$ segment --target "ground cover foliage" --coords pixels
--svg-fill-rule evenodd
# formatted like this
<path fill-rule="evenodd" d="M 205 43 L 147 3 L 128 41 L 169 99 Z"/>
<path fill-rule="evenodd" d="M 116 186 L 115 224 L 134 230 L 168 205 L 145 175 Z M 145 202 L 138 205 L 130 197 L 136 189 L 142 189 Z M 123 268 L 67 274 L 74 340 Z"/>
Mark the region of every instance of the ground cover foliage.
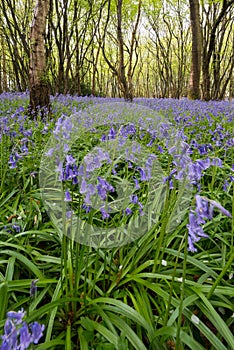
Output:
<path fill-rule="evenodd" d="M 20 316 L 24 321 L 24 331 L 19 331 L 21 350 L 30 346 L 36 349 L 125 349 L 178 349 L 234 349 L 234 313 L 233 298 L 234 248 L 233 244 L 234 230 L 234 134 L 234 104 L 227 102 L 208 102 L 167 99 L 134 99 L 135 104 L 149 107 L 163 117 L 164 125 L 173 125 L 184 145 L 184 155 L 190 159 L 188 169 L 192 185 L 191 202 L 180 222 L 171 231 L 166 230 L 171 204 L 177 197 L 179 176 L 175 154 L 171 146 L 167 148 L 163 138 L 159 139 L 154 130 L 142 130 L 137 123 L 125 124 L 125 136 L 131 140 L 137 135 L 137 142 L 148 148 L 150 154 L 156 155 L 165 171 L 164 182 L 167 187 L 167 197 L 158 221 L 143 235 L 134 241 L 120 247 L 108 248 L 95 248 L 81 244 L 64 235 L 48 215 L 39 189 L 39 169 L 43 151 L 54 129 L 68 117 L 90 106 L 123 100 L 86 97 L 75 97 L 60 95 L 52 98 L 52 118 L 31 120 L 27 115 L 28 94 L 0 94 L 0 175 L 1 179 L 0 208 L 0 331 L 3 337 L 0 341 L 0 349 L 11 349 L 10 345 L 3 347 L 3 343 L 10 339 L 12 335 L 6 325 L 6 318 L 19 317 L 8 312 L 21 312 Z M 110 226 L 118 220 L 128 221 L 134 211 L 140 214 L 144 209 L 144 195 L 149 193 L 148 183 L 150 178 L 149 168 L 135 168 L 129 159 L 115 164 L 115 177 L 131 179 L 134 187 L 130 203 L 126 210 L 113 216 L 106 211 L 91 213 L 92 220 L 96 220 L 96 227 Z M 83 220 L 90 218 L 86 191 L 82 193 L 78 175 L 74 169 L 74 164 L 70 157 L 60 170 L 65 192 L 64 202 L 68 201 L 75 208 L 83 208 L 79 213 Z M 105 138 L 113 139 L 120 129 L 110 123 L 91 131 L 90 124 L 79 143 L 72 147 L 74 159 L 77 151 L 82 159 L 95 147 L 101 145 Z M 115 199 L 114 181 L 104 182 L 101 174 L 112 164 L 106 163 L 94 171 L 99 175 L 98 194 L 110 203 Z M 26 324 L 31 326 L 32 336 L 27 338 Z M 35 333 L 39 325 L 43 326 Z"/>

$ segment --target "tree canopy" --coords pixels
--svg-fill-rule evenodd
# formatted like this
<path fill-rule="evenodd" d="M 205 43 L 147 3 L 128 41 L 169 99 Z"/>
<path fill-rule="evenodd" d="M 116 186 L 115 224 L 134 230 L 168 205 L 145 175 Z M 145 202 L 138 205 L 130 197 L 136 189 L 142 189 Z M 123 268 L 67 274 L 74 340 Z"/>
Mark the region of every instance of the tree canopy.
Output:
<path fill-rule="evenodd" d="M 48 3 L 48 8 L 44 13 L 44 28 L 40 33 L 40 46 L 44 42 L 44 58 L 40 50 L 43 78 L 49 94 L 68 94 L 122 97 L 130 101 L 135 96 L 156 97 L 177 97 L 188 96 L 207 100 L 233 98 L 234 39 L 233 24 L 233 8 L 234 0 L 200 0 L 146 1 L 136 0 L 132 3 L 128 0 L 61 0 L 21 1 L 5 0 L 0 3 L 0 91 L 24 91 L 32 88 L 32 60 L 37 59 L 31 54 L 35 51 L 36 33 L 32 31 L 33 18 L 35 9 Z"/>

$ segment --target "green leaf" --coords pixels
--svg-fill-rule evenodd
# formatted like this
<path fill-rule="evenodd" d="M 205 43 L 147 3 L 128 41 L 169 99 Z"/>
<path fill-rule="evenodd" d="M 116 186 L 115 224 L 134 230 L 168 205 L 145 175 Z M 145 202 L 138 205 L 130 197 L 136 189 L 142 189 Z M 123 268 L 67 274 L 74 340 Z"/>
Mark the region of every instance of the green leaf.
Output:
<path fill-rule="evenodd" d="M 51 340 L 51 341 L 40 344 L 37 346 L 35 346 L 35 348 L 36 350 L 53 349 L 57 349 L 59 345 L 60 346 L 64 349 L 65 347 L 65 340 L 55 339 L 53 340 Z"/>
<path fill-rule="evenodd" d="M 211 303 L 203 294 L 199 292 L 194 288 L 193 289 L 195 293 L 197 293 L 202 301 L 203 302 L 199 301 L 198 300 L 197 305 L 208 319 L 210 320 L 220 334 L 225 340 L 229 345 L 230 347 L 234 349 L 234 339 L 233 335 L 228 327 L 224 321 L 217 312 L 216 312 Z"/>
<path fill-rule="evenodd" d="M 150 333 L 152 332 L 152 326 L 147 323 L 147 322 L 142 315 L 141 315 L 135 310 L 121 301 L 110 298 L 98 298 L 96 299 L 91 301 L 90 303 L 104 303 L 103 308 L 104 310 L 113 311 L 122 315 L 130 319 L 135 322 L 135 323 L 140 325 L 144 328 Z"/>
<path fill-rule="evenodd" d="M 5 198 L 1 201 L 3 202 L 0 202 L 0 209 L 4 204 L 5 206 L 5 204 L 10 198 L 14 196 L 14 194 L 18 192 L 18 189 L 16 189 L 14 190 L 4 198 L 4 194 L 7 192 L 2 193 L 2 194 L 0 199 Z"/>
<path fill-rule="evenodd" d="M 78 330 L 78 335 L 80 347 L 80 350 L 89 350 L 88 345 L 88 343 L 83 334 L 83 330 L 80 326 Z"/>
<path fill-rule="evenodd" d="M 82 326 L 90 331 L 95 330 L 108 340 L 111 344 L 114 344 L 117 348 L 118 341 L 118 337 L 109 330 L 106 327 L 99 323 L 95 321 L 91 320 L 87 318 L 82 317 L 81 320 L 81 324 Z"/>
<path fill-rule="evenodd" d="M 13 277 L 14 271 L 15 257 L 10 257 L 8 261 L 8 263 L 5 276 L 5 280 L 7 281 L 11 281 Z"/>
<path fill-rule="evenodd" d="M 31 262 L 28 258 L 24 256 L 20 253 L 10 250 L 3 250 L 2 249 L 1 254 L 6 254 L 11 256 L 17 259 L 23 263 L 29 270 L 31 270 L 34 275 L 39 279 L 43 279 L 43 275 L 40 270 L 36 267 L 36 265 Z"/>
<path fill-rule="evenodd" d="M 4 282 L 0 284 L 0 320 L 5 319 L 6 317 L 6 313 L 8 301 L 8 284 L 5 282 Z"/>
<path fill-rule="evenodd" d="M 130 327 L 124 320 L 124 319 L 112 313 L 108 313 L 109 316 L 115 325 L 117 327 L 124 333 L 126 337 L 131 343 L 134 347 L 135 350 L 147 350 L 147 349 L 142 341 L 138 336 Z"/>
<path fill-rule="evenodd" d="M 68 350 L 72 350 L 72 349 L 71 345 L 72 347 L 71 334 L 71 325 L 67 325 L 66 330 L 66 338 L 65 349 Z"/>

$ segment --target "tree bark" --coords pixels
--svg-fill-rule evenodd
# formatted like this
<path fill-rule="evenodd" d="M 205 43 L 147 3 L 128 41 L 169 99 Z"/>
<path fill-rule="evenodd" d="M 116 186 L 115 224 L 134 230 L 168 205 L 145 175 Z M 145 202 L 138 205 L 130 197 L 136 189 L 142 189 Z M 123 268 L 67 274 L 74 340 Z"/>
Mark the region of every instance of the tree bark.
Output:
<path fill-rule="evenodd" d="M 219 14 L 217 17 L 214 21 L 209 36 L 209 40 L 207 44 L 203 48 L 203 60 L 202 64 L 203 82 L 203 99 L 207 101 L 211 99 L 211 84 L 210 69 L 210 65 L 213 52 L 214 53 L 215 49 L 215 45 L 217 37 L 217 34 L 218 28 L 223 19 L 226 15 L 229 10 L 233 7 L 234 1 L 234 0 L 225 0 L 222 2 L 222 6 Z"/>
<path fill-rule="evenodd" d="M 6 92 L 8 90 L 7 79 L 6 56 L 5 48 L 5 44 L 2 35 L 1 38 L 1 52 L 2 56 L 0 60 L 1 60 L 0 65 L 1 63 L 0 72 L 1 70 L 0 81 L 0 93 L 2 92 Z"/>
<path fill-rule="evenodd" d="M 118 0 L 117 5 L 117 36 L 118 44 L 119 56 L 118 75 L 117 75 L 122 92 L 123 92 L 124 98 L 127 101 L 132 101 L 133 98 L 131 88 L 130 90 L 127 82 L 125 70 L 124 53 L 124 46 L 122 30 L 122 0 Z"/>
<path fill-rule="evenodd" d="M 189 86 L 189 98 L 194 99 L 200 99 L 200 85 L 201 67 L 201 63 L 202 41 L 202 35 L 200 22 L 199 5 L 199 0 L 189 0 L 190 16 L 192 36 L 192 59 L 190 79 Z"/>
<path fill-rule="evenodd" d="M 30 40 L 31 47 L 30 48 L 30 97 L 29 112 L 32 116 L 38 114 L 38 110 L 43 115 L 50 111 L 50 100 L 49 87 L 46 69 L 46 57 L 44 37 L 45 37 L 46 21 L 47 16 L 49 9 L 49 0 L 36 0 L 36 4 L 34 10 L 34 14 L 32 23 L 31 27 Z"/>

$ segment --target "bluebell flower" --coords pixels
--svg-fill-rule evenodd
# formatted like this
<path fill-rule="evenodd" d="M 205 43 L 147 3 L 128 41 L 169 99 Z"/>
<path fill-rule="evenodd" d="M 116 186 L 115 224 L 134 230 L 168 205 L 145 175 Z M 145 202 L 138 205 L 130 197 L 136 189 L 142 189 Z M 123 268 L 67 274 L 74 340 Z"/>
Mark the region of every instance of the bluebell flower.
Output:
<path fill-rule="evenodd" d="M 76 162 L 76 158 L 75 160 L 72 155 L 66 155 L 66 164 L 68 165 L 72 165 Z"/>
<path fill-rule="evenodd" d="M 85 202 L 86 204 L 90 204 L 91 200 L 91 196 L 95 195 L 96 194 L 96 190 L 94 185 L 92 184 L 88 184 L 86 190 Z"/>
<path fill-rule="evenodd" d="M 131 209 L 127 207 L 125 210 L 126 215 L 128 215 L 132 214 L 132 210 Z"/>
<path fill-rule="evenodd" d="M 33 297 L 36 295 L 37 289 L 36 283 L 40 280 L 38 279 L 36 279 L 32 281 L 30 287 L 30 296 Z"/>
<path fill-rule="evenodd" d="M 152 146 L 155 140 L 155 138 L 151 138 L 150 142 L 145 146 L 149 147 L 153 147 Z"/>
<path fill-rule="evenodd" d="M 189 224 L 187 225 L 188 231 L 188 243 L 189 245 L 188 250 L 192 252 L 196 252 L 198 250 L 194 247 L 194 243 L 198 242 L 202 236 L 208 238 L 208 235 L 205 234 L 202 227 L 199 225 L 201 225 L 201 221 L 199 217 L 194 213 L 191 211 L 189 214 Z"/>
<path fill-rule="evenodd" d="M 12 350 L 17 349 L 17 342 L 18 334 L 16 326 L 11 320 L 7 319 L 5 323 L 4 330 L 5 334 L 2 336 L 1 337 L 3 341 L 1 346 L 0 349 L 1 350 Z"/>
<path fill-rule="evenodd" d="M 228 217 L 232 218 L 231 214 L 223 207 L 222 208 L 221 204 L 215 201 L 199 195 L 195 195 L 196 203 L 196 207 L 195 211 L 190 211 L 189 218 L 189 224 L 187 225 L 188 231 L 188 241 L 189 247 L 188 249 L 193 252 L 197 251 L 193 244 L 200 240 L 201 237 L 207 237 L 209 236 L 205 234 L 203 230 L 202 225 L 205 224 L 206 220 L 212 220 L 213 216 L 213 211 L 214 207 L 218 208 L 222 213 Z"/>
<path fill-rule="evenodd" d="M 122 136 L 119 136 L 117 142 L 118 140 L 118 149 L 122 149 L 122 147 L 126 144 L 127 140 L 127 138 Z"/>
<path fill-rule="evenodd" d="M 101 142 L 103 142 L 107 140 L 107 137 L 104 133 L 101 138 Z"/>
<path fill-rule="evenodd" d="M 125 149 L 126 161 L 129 162 L 133 162 L 137 163 L 139 160 L 137 156 L 136 155 L 133 150 L 128 150 L 130 149 L 126 147 Z M 133 146 L 132 148 L 134 149 L 135 147 Z"/>
<path fill-rule="evenodd" d="M 232 218 L 232 216 L 229 211 L 224 208 L 221 204 L 214 200 L 209 199 L 205 197 L 207 201 L 209 201 L 211 205 L 212 206 L 220 210 L 222 214 L 230 218 Z"/>
<path fill-rule="evenodd" d="M 66 218 L 69 219 L 72 217 L 73 213 L 73 211 L 69 210 L 71 211 L 67 211 L 66 214 Z M 37 281 L 37 280 L 36 279 L 36 281 Z"/>
<path fill-rule="evenodd" d="M 21 327 L 19 332 L 20 334 L 20 345 L 19 349 L 22 350 L 27 349 L 28 347 L 31 343 L 31 334 L 29 332 L 28 326 L 26 322 L 23 322 L 22 327 Z"/>
<path fill-rule="evenodd" d="M 188 168 L 187 170 L 188 174 L 188 178 L 192 184 L 197 185 L 198 181 L 199 182 L 203 175 L 203 171 L 209 168 L 211 163 L 209 158 L 208 158 L 204 160 L 197 160 L 194 162 L 190 162 L 190 164 L 188 164 Z"/>
<path fill-rule="evenodd" d="M 138 196 L 133 194 L 130 196 L 130 202 L 134 204 L 137 204 L 138 202 Z"/>
<path fill-rule="evenodd" d="M 149 154 L 149 155 L 145 163 L 146 167 L 152 167 L 153 164 L 153 160 L 157 159 L 157 156 L 154 154 Z"/>
<path fill-rule="evenodd" d="M 85 194 L 87 190 L 87 184 L 85 179 L 83 177 L 82 179 L 80 189 L 80 191 L 78 191 L 82 194 Z"/>
<path fill-rule="evenodd" d="M 32 322 L 34 323 L 30 324 L 31 334 L 32 332 L 31 340 L 34 344 L 38 344 L 38 343 L 40 339 L 43 335 L 43 333 L 45 326 L 43 325 L 41 325 L 37 322 Z"/>
<path fill-rule="evenodd" d="M 202 145 L 197 145 L 197 148 L 200 154 L 202 155 L 207 154 L 210 149 L 212 152 L 213 148 L 211 144 L 200 144 Z"/>
<path fill-rule="evenodd" d="M 159 145 L 157 147 L 160 153 L 164 153 L 164 152 L 163 148 Z"/>
<path fill-rule="evenodd" d="M 163 178 L 163 184 L 165 184 L 168 180 L 170 182 L 172 180 L 173 176 L 175 176 L 177 174 L 177 170 L 175 169 L 173 169 L 170 174 L 169 176 Z"/>
<path fill-rule="evenodd" d="M 112 127 L 109 132 L 108 137 L 110 139 L 114 139 L 117 133 L 115 129 L 113 128 L 115 127 Z"/>
<path fill-rule="evenodd" d="M 13 319 L 16 325 L 21 323 L 24 316 L 25 316 L 26 312 L 22 309 L 21 310 L 17 312 L 15 311 L 9 311 L 7 314 L 8 319 L 12 320 Z"/>
<path fill-rule="evenodd" d="M 25 154 L 28 154 L 28 146 L 27 148 L 26 144 L 23 144 L 21 147 L 21 152 Z"/>
<path fill-rule="evenodd" d="M 62 181 L 64 180 L 64 174 L 63 163 L 64 162 L 60 161 L 57 166 L 55 170 L 55 171 L 59 173 L 59 180 Z"/>
<path fill-rule="evenodd" d="M 10 163 L 10 169 L 12 169 L 16 168 L 16 161 L 14 157 L 12 156 L 14 155 L 10 155 L 10 159 L 8 163 L 9 165 Z"/>
<path fill-rule="evenodd" d="M 140 167 L 136 167 L 138 170 L 140 174 L 140 177 L 141 181 L 148 181 L 148 177 L 144 168 Z"/>
<path fill-rule="evenodd" d="M 72 183 L 74 184 L 78 184 L 78 168 L 76 164 L 73 165 L 73 170 Z"/>
<path fill-rule="evenodd" d="M 138 203 L 137 203 L 139 207 L 139 212 L 142 217 L 144 215 L 143 208 L 144 208 L 141 202 L 139 200 Z"/>
<path fill-rule="evenodd" d="M 92 154 L 87 154 L 84 158 L 85 168 L 87 172 L 92 172 L 96 169 L 98 169 L 102 166 L 102 162 L 101 164 L 99 157 Z"/>
<path fill-rule="evenodd" d="M 116 167 L 117 169 L 118 165 L 116 164 L 114 164 L 114 167 L 112 169 L 112 173 L 113 175 L 117 175 Z"/>
<path fill-rule="evenodd" d="M 7 319 L 4 326 L 4 331 L 6 336 L 7 336 L 12 333 L 13 329 L 14 331 L 14 326 L 13 322 L 9 319 Z"/>
<path fill-rule="evenodd" d="M 34 178 L 37 176 L 35 175 L 39 172 L 34 171 L 30 173 L 30 176 Z"/>
<path fill-rule="evenodd" d="M 69 190 L 66 190 L 65 193 L 65 199 L 63 199 L 67 202 L 73 201 L 72 200 Z"/>
<path fill-rule="evenodd" d="M 13 228 L 15 232 L 19 233 L 21 230 L 21 226 L 17 224 L 13 224 L 12 227 Z"/>
<path fill-rule="evenodd" d="M 64 180 L 72 180 L 74 178 L 74 174 L 73 169 L 71 166 L 72 165 L 66 165 L 64 173 Z"/>
<path fill-rule="evenodd" d="M 107 151 L 103 151 L 102 148 L 98 147 L 94 150 L 97 151 L 97 155 L 99 160 L 102 161 L 107 161 L 109 164 L 111 161 L 110 156 L 108 152 Z"/>
<path fill-rule="evenodd" d="M 130 135 L 134 135 L 136 132 L 136 128 L 134 124 L 132 123 L 127 124 L 125 127 L 124 126 L 121 130 L 121 135 L 126 136 Z"/>
<path fill-rule="evenodd" d="M 212 160 L 212 164 L 213 166 L 222 167 L 222 160 L 219 158 L 213 158 Z"/>
<path fill-rule="evenodd" d="M 46 153 L 46 156 L 51 157 L 53 154 L 55 149 L 54 148 L 50 148 Z"/>
<path fill-rule="evenodd" d="M 15 152 L 14 156 L 16 161 L 19 161 L 17 160 L 22 159 L 22 157 L 19 153 L 18 155 L 18 152 Z"/>
<path fill-rule="evenodd" d="M 174 186 L 172 178 L 170 181 L 169 179 L 169 189 L 174 189 Z"/>
<path fill-rule="evenodd" d="M 64 152 L 68 153 L 66 152 L 70 151 L 70 146 L 69 145 L 65 143 L 63 148 L 64 150 Z"/>
<path fill-rule="evenodd" d="M 137 178 L 133 177 L 133 179 L 135 183 L 135 189 L 140 189 L 140 187 L 139 182 Z"/>
<path fill-rule="evenodd" d="M 77 174 L 76 175 L 80 177 L 86 176 L 85 175 L 85 170 L 83 165 L 80 165 L 77 171 Z"/>
<path fill-rule="evenodd" d="M 101 208 L 100 211 L 102 214 L 102 219 L 106 219 L 110 217 L 110 214 L 103 208 Z"/>
<path fill-rule="evenodd" d="M 92 207 L 88 205 L 84 204 L 82 206 L 82 210 L 83 208 L 86 212 L 86 214 L 90 212 Z"/>
<path fill-rule="evenodd" d="M 197 219 L 199 223 L 200 224 L 204 224 L 206 219 L 212 220 L 213 216 L 213 209 L 210 205 L 209 207 L 209 202 L 199 195 L 197 195 L 195 196 L 196 202 L 196 207 L 195 211 L 197 215 Z"/>
<path fill-rule="evenodd" d="M 25 315 L 25 312 L 22 308 L 19 312 L 12 311 L 8 312 L 6 321 L 4 327 L 4 333 L 1 337 L 2 343 L 0 346 L 0 350 L 15 350 L 17 349 L 22 350 L 26 350 L 32 343 L 37 344 L 43 335 L 44 325 L 41 325 L 37 322 L 28 325 L 23 319 Z"/>
<path fill-rule="evenodd" d="M 147 176 L 147 181 L 149 181 L 152 177 L 151 170 L 151 166 L 146 166 Z"/>
<path fill-rule="evenodd" d="M 133 168 L 133 163 L 131 161 L 127 161 L 128 168 L 131 169 Z"/>
<path fill-rule="evenodd" d="M 97 188 L 98 194 L 102 200 L 106 200 L 108 191 L 109 192 L 113 192 L 115 191 L 112 185 L 108 183 L 105 179 L 99 176 L 98 177 L 98 183 Z"/>
<path fill-rule="evenodd" d="M 226 178 L 223 184 L 223 190 L 226 192 L 228 190 L 229 182 L 227 180 Z"/>

